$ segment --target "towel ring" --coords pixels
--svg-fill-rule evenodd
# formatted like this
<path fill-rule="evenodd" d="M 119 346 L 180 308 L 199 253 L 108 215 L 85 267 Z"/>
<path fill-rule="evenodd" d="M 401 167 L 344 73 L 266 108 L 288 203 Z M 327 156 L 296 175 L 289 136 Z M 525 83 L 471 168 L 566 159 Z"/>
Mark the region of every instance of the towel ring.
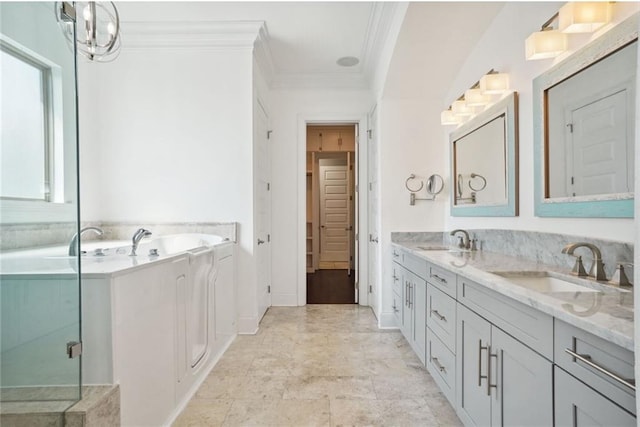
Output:
<path fill-rule="evenodd" d="M 414 193 L 420 191 L 424 186 L 424 182 L 420 180 L 420 184 L 419 188 L 415 189 L 415 190 L 409 187 L 409 181 L 416 178 L 415 174 L 412 174 L 406 179 L 405 184 L 406 188 L 411 192 Z"/>
<path fill-rule="evenodd" d="M 475 189 L 472 185 L 472 181 L 470 179 L 468 183 L 468 184 L 471 189 L 472 190 L 478 192 L 482 190 L 486 187 L 487 183 L 486 179 L 481 175 L 475 173 L 471 173 L 470 176 L 472 179 L 475 178 L 480 178 L 482 181 L 481 187 Z"/>

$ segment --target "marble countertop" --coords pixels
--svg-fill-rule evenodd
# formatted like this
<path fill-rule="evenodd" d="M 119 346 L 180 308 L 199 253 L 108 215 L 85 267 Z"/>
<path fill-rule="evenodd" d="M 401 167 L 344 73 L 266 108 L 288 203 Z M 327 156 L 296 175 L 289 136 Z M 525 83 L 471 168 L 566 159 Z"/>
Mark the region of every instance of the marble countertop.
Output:
<path fill-rule="evenodd" d="M 394 246 L 405 250 L 431 263 L 456 273 L 510 298 L 548 314 L 634 352 L 634 298 L 632 290 L 622 289 L 590 280 L 582 279 L 570 275 L 569 268 L 563 270 L 557 267 L 521 258 L 485 251 L 466 252 L 443 250 L 437 250 L 439 245 L 432 242 L 394 242 Z M 577 292 L 573 291 L 538 291 L 521 284 L 516 284 L 508 278 L 509 273 L 522 274 L 539 277 L 544 271 L 550 276 L 587 287 L 584 291 Z M 435 249 L 425 250 L 419 247 L 430 247 Z"/>

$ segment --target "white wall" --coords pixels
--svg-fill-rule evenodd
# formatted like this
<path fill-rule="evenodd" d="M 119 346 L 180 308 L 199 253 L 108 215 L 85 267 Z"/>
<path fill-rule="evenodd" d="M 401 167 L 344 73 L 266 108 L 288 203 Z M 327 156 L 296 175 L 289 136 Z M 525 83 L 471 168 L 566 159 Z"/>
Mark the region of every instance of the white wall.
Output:
<path fill-rule="evenodd" d="M 374 104 L 369 91 L 321 90 L 275 90 L 270 92 L 270 117 L 273 133 L 271 137 L 272 179 L 272 305 L 289 305 L 294 306 L 306 302 L 299 300 L 298 288 L 303 285 L 306 271 L 305 256 L 305 247 L 298 244 L 306 237 L 298 226 L 300 219 L 306 217 L 304 196 L 299 198 L 300 180 L 305 179 L 305 141 L 299 136 L 299 126 L 302 121 L 315 118 L 337 122 L 349 118 L 352 123 L 356 117 L 364 117 Z"/>
<path fill-rule="evenodd" d="M 391 259 L 390 248 L 391 232 L 404 231 L 442 231 L 444 226 L 443 212 L 448 201 L 446 195 L 452 190 L 446 174 L 447 147 L 443 144 L 436 143 L 442 138 L 439 123 L 439 106 L 428 103 L 421 99 L 383 99 L 378 105 L 380 136 L 380 190 L 381 212 L 381 260 Z M 423 201 L 417 200 L 414 206 L 409 205 L 410 194 L 404 184 L 410 174 L 415 174 L 417 178 L 425 181 L 431 174 L 440 174 L 445 180 L 444 190 L 434 201 Z M 389 282 L 391 265 L 383 260 L 380 267 L 381 297 L 381 326 L 390 326 L 393 318 L 392 291 Z M 420 198 L 428 197 L 424 189 L 416 196 Z"/>
<path fill-rule="evenodd" d="M 139 222 L 142 227 L 146 222 L 184 222 L 235 221 L 239 223 L 239 238 L 237 270 L 238 292 L 244 302 L 238 306 L 239 326 L 256 330 L 255 263 L 253 259 L 253 219 L 252 102 L 253 96 L 252 53 L 250 48 L 225 48 L 213 49 L 188 47 L 184 48 L 153 48 L 142 50 L 123 50 L 119 58 L 111 63 L 81 65 L 79 76 L 81 84 L 80 99 L 82 220 Z"/>
<path fill-rule="evenodd" d="M 563 3 L 524 3 L 516 2 L 507 4 L 497 16 L 492 24 L 478 42 L 459 72 L 440 108 L 444 109 L 490 68 L 510 73 L 511 87 L 519 93 L 519 116 L 520 216 L 512 218 L 468 218 L 450 217 L 448 207 L 445 213 L 445 229 L 464 228 L 486 228 L 513 229 L 560 233 L 628 242 L 633 242 L 633 219 L 615 219 L 539 218 L 534 215 L 533 187 L 534 183 L 533 150 L 532 80 L 566 55 L 555 60 L 526 61 L 524 57 L 524 40 L 543 23 L 558 10 Z M 614 19 L 618 22 L 638 8 L 638 3 L 617 2 L 614 6 L 616 13 Z M 591 36 L 579 36 L 571 38 L 570 50 L 574 50 L 582 45 Z M 443 144 L 448 144 L 448 133 L 446 128 L 444 132 Z"/>

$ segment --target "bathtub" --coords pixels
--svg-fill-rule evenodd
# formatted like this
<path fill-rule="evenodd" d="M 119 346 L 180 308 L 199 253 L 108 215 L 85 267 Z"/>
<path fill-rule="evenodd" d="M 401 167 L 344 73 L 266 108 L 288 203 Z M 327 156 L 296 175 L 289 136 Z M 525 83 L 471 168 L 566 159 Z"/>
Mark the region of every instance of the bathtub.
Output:
<path fill-rule="evenodd" d="M 137 256 L 130 256 L 131 242 L 123 240 L 90 240 L 81 242 L 82 299 L 81 303 L 83 340 L 82 376 L 84 385 L 120 384 L 122 425 L 170 425 L 236 335 L 235 248 L 235 243 L 220 236 L 194 233 L 185 233 L 146 238 L 139 243 Z M 0 255 L 1 292 L 18 290 L 23 297 L 12 310 L 2 310 L 3 314 L 11 312 L 23 317 L 14 319 L 3 318 L 3 326 L 8 327 L 11 322 L 28 321 L 29 313 L 42 311 L 38 304 L 52 305 L 51 300 L 44 300 L 36 295 L 47 283 L 68 290 L 76 299 L 75 305 L 59 313 L 59 318 L 50 315 L 44 327 L 11 343 L 13 348 L 48 335 L 53 331 L 78 321 L 77 284 L 78 259 L 67 255 L 68 245 L 16 251 Z M 8 298 L 1 298 L 2 305 L 12 303 Z"/>

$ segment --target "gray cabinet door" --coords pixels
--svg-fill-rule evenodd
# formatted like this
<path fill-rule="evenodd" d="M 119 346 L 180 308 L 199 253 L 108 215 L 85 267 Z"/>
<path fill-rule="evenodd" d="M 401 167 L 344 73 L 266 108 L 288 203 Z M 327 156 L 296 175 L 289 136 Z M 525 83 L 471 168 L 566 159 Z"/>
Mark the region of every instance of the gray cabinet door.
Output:
<path fill-rule="evenodd" d="M 487 349 L 490 345 L 491 329 L 490 323 L 460 304 L 457 304 L 457 389 L 456 393 L 457 399 L 457 414 L 466 426 L 489 426 L 491 422 L 491 396 L 489 392 L 487 381 L 488 371 L 488 353 Z"/>
<path fill-rule="evenodd" d="M 632 415 L 617 405 L 567 373 L 559 367 L 555 367 L 555 426 L 560 427 L 568 426 L 572 427 L 595 426 L 611 427 L 636 426 L 636 418 Z"/>
<path fill-rule="evenodd" d="M 418 355 L 423 364 L 425 363 L 426 347 L 426 308 L 427 290 L 426 281 L 413 274 L 413 296 L 412 300 L 413 322 L 413 327 L 412 336 L 414 349 Z"/>
<path fill-rule="evenodd" d="M 491 406 L 492 426 L 551 426 L 553 422 L 553 400 L 552 363 L 496 327 L 492 325 L 491 336 L 491 371 L 489 381 L 496 386 L 491 388 L 492 398 Z"/>

